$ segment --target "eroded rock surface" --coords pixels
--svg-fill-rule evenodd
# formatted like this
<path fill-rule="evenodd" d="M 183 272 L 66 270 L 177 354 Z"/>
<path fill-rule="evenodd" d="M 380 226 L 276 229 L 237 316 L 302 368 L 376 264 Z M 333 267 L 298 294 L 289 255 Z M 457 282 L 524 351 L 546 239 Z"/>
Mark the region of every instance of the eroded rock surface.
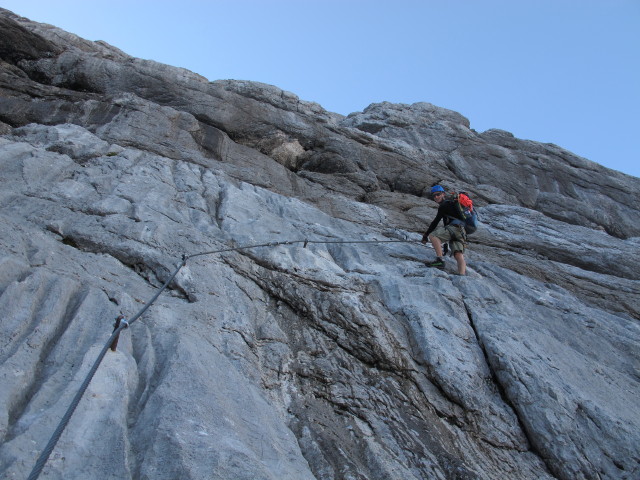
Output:
<path fill-rule="evenodd" d="M 122 334 L 116 352 L 109 352 L 42 472 L 42 478 L 223 479 L 635 479 L 640 475 L 640 241 L 637 221 L 640 180 L 605 168 L 553 145 L 517 139 L 503 131 L 474 132 L 463 115 L 429 104 L 377 104 L 345 118 L 270 85 L 229 80 L 212 82 L 185 70 L 136 59 L 102 42 L 91 42 L 0 10 L 0 266 L 1 339 L 0 344 L 0 468 L 3 478 L 26 478 L 108 336 L 118 314 L 130 318 L 148 302 L 186 255 L 280 241 L 289 243 L 192 257 L 143 317 Z M 422 194 L 436 181 L 471 192 L 481 210 L 483 226 L 471 240 L 468 277 L 431 269 L 423 265 L 434 253 L 418 241 L 436 209 Z"/>

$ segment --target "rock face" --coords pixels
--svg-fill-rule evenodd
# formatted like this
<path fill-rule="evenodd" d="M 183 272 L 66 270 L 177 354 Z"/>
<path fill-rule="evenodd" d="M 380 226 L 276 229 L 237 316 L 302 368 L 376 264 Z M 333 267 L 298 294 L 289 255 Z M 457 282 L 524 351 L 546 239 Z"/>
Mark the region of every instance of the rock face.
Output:
<path fill-rule="evenodd" d="M 191 258 L 142 318 L 122 333 L 116 352 L 109 351 L 43 470 L 41 478 L 186 479 L 635 479 L 640 477 L 640 226 L 640 180 L 605 168 L 553 145 L 521 140 L 504 131 L 474 132 L 462 115 L 427 103 L 404 105 L 382 103 L 344 118 L 272 86 L 249 82 L 207 80 L 188 71 L 130 57 L 103 42 L 91 42 L 0 9 L 0 265 L 1 342 L 0 347 L 0 470 L 3 478 L 26 478 L 121 314 L 129 319 L 147 303 L 187 254 L 227 250 Z M 469 191 L 481 209 L 482 228 L 473 236 L 468 253 L 469 276 L 431 269 L 423 265 L 434 253 L 418 242 L 436 210 L 423 194 L 434 182 Z M 290 244 L 230 250 L 234 247 L 279 242 Z"/>

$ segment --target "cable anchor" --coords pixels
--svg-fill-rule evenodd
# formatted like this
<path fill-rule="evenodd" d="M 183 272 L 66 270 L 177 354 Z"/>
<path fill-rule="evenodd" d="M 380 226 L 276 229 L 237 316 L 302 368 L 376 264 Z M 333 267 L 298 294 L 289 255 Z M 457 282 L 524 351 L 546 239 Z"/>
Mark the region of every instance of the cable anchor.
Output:
<path fill-rule="evenodd" d="M 118 333 L 115 337 L 110 346 L 110 349 L 115 352 L 117 348 L 119 337 L 119 329 L 124 329 L 129 327 L 129 323 L 128 323 L 123 315 L 121 315 L 116 318 L 114 325 L 114 332 L 118 331 Z"/>

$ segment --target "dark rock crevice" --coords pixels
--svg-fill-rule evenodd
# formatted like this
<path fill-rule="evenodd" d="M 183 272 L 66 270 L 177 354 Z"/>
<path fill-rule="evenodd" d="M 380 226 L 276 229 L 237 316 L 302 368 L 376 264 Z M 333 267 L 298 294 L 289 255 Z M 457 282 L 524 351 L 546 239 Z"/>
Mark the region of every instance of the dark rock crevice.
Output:
<path fill-rule="evenodd" d="M 490 355 L 474 322 L 472 308 L 463 300 L 465 309 L 467 313 L 469 323 L 474 333 L 476 341 L 482 352 L 492 380 L 492 384 L 496 389 L 503 402 L 513 413 L 518 422 L 519 429 L 526 438 L 530 450 L 539 458 L 540 458 L 547 468 L 548 473 L 552 472 L 556 475 L 563 473 L 556 470 L 550 462 L 537 447 L 538 443 L 535 438 L 535 434 L 529 431 L 527 427 L 527 423 L 522 417 L 516 405 L 512 402 L 507 393 L 507 390 L 501 381 L 499 375 L 497 374 Z"/>

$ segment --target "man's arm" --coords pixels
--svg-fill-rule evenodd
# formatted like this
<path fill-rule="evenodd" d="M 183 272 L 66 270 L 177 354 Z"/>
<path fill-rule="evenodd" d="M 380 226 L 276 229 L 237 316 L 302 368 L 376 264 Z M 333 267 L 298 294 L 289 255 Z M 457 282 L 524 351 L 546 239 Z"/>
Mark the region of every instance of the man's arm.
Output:
<path fill-rule="evenodd" d="M 443 215 L 441 211 L 442 207 L 439 207 L 437 215 L 431 223 L 428 229 L 425 234 L 424 234 L 422 239 L 422 243 L 426 243 L 430 233 L 436 228 L 439 222 L 443 217 Z"/>

